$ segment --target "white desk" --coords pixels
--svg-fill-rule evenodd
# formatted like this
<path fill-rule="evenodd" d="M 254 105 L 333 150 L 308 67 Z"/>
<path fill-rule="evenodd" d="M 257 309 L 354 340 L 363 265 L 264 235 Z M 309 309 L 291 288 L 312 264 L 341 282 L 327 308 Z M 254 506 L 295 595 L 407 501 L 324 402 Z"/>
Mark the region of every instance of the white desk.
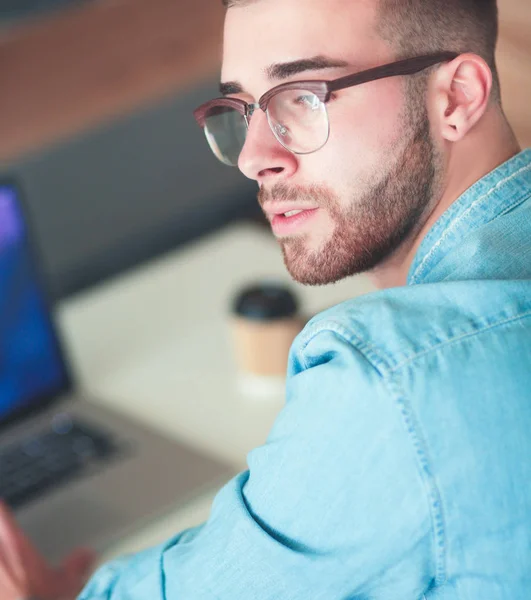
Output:
<path fill-rule="evenodd" d="M 230 227 L 66 302 L 59 310 L 59 320 L 77 380 L 99 401 L 148 423 L 168 435 L 223 458 L 239 469 L 244 469 L 247 452 L 265 441 L 272 424 L 283 404 L 282 394 L 262 399 L 246 396 L 238 389 L 236 369 L 231 350 L 227 316 L 233 297 L 241 287 L 265 278 L 289 282 L 300 297 L 305 313 L 310 314 L 349 298 L 374 290 L 364 276 L 323 288 L 306 288 L 292 282 L 285 269 L 277 242 L 272 235 L 258 226 L 244 224 Z M 187 527 L 203 521 L 207 517 L 214 491 L 190 506 L 177 511 L 114 548 L 105 558 L 156 543 Z"/>

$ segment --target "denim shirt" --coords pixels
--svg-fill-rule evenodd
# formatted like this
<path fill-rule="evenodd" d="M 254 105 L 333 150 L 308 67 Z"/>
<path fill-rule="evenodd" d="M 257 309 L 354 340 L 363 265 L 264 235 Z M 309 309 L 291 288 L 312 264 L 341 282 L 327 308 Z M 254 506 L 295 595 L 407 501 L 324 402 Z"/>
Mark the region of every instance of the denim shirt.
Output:
<path fill-rule="evenodd" d="M 526 150 L 482 179 L 457 200 L 430 230 L 413 261 L 406 286 L 353 299 L 316 316 L 295 341 L 290 354 L 286 402 L 265 445 L 249 453 L 248 470 L 230 481 L 217 495 L 208 522 L 142 554 L 103 567 L 81 595 L 81 600 L 423 600 L 522 600 L 531 598 L 531 150 Z"/>

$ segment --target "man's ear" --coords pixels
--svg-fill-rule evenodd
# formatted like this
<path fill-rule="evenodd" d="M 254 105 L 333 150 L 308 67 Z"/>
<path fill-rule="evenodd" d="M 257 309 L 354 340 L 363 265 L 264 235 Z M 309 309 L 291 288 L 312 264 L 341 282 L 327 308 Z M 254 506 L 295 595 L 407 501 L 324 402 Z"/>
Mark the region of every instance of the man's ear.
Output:
<path fill-rule="evenodd" d="M 463 54 L 451 62 L 442 66 L 437 70 L 434 81 L 435 91 L 435 108 L 441 136 L 446 140 L 453 142 L 460 141 L 478 122 L 486 111 L 489 103 L 493 82 L 492 72 L 486 61 L 474 54 Z"/>

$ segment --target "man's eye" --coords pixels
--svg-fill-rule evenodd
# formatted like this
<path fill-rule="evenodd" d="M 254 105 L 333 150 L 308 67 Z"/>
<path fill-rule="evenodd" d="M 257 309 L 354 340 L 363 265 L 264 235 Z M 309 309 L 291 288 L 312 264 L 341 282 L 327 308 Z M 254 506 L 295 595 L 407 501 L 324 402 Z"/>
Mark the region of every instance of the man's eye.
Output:
<path fill-rule="evenodd" d="M 315 96 L 302 95 L 295 98 L 295 104 L 299 106 L 304 108 L 308 108 L 312 110 L 316 110 L 318 108 L 318 104 L 315 100 Z"/>

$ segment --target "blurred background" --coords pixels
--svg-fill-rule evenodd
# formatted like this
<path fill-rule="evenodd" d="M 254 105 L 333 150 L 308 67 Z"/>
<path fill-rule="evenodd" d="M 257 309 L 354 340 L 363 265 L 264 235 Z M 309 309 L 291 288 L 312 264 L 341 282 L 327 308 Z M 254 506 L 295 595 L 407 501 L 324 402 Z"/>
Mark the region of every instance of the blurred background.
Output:
<path fill-rule="evenodd" d="M 59 299 L 239 218 L 259 218 L 254 185 L 233 170 L 216 163 L 190 113 L 201 102 L 217 93 L 223 13 L 219 0 L 0 0 L 0 173 L 15 174 L 26 191 L 29 208 L 53 297 Z M 531 3 L 526 0 L 500 0 L 501 24 L 499 59 L 506 111 L 524 146 L 531 145 Z"/>
<path fill-rule="evenodd" d="M 95 402 L 85 403 L 130 417 L 175 442 L 202 452 L 236 471 L 245 468 L 247 452 L 263 443 L 284 401 L 284 373 L 289 345 L 307 317 L 330 305 L 373 290 L 363 275 L 332 286 L 308 289 L 291 283 L 270 228 L 250 226 L 246 222 L 265 223 L 256 201 L 256 185 L 215 159 L 192 116 L 192 109 L 218 93 L 224 11 L 220 0 L 0 0 L 0 179 L 6 175 L 18 181 L 24 191 L 34 238 L 77 385 Z M 55 543 L 102 542 L 103 560 L 151 545 L 207 518 L 216 485 L 184 512 L 170 511 L 168 502 L 184 506 L 184 497 L 165 490 L 170 500 L 142 506 L 138 498 L 152 499 L 166 487 L 148 477 L 166 473 L 158 458 L 149 469 L 143 466 L 138 477 L 106 478 L 106 485 L 57 489 L 45 502 L 25 505 L 21 523 L 49 557 L 59 550 Z M 501 34 L 498 57 L 506 111 L 523 146 L 531 146 L 531 1 L 500 0 Z M 280 329 L 234 319 L 234 297 L 255 279 L 288 282 L 303 299 Z M 197 457 L 174 462 L 166 470 L 179 476 L 163 479 L 181 484 L 181 492 L 197 497 L 204 485 Z M 133 538 L 124 536 L 127 528 L 168 512 L 167 518 Z M 99 528 L 107 535 L 110 523 L 124 540 L 99 540 Z M 123 494 L 120 481 L 136 484 L 143 493 Z M 274 370 L 267 363 L 270 356 L 283 357 Z M 116 499 L 135 500 L 126 508 L 112 496 L 117 489 Z M 44 352 L 36 343 L 34 354 L 39 360 Z M 202 486 L 187 484 L 186 473 Z M 254 356 L 261 369 L 246 363 Z M 19 419 L 24 441 L 26 421 Z"/>

